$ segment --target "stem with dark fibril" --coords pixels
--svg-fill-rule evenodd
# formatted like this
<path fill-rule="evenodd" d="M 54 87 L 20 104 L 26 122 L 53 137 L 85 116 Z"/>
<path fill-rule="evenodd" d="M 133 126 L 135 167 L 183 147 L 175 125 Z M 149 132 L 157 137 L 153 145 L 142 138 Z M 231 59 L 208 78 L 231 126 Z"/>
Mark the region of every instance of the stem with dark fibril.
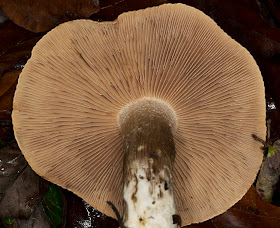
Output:
<path fill-rule="evenodd" d="M 125 227 L 137 228 L 138 227 L 164 228 L 177 227 L 173 223 L 173 216 L 176 212 L 173 194 L 172 169 L 175 157 L 175 149 L 172 132 L 176 127 L 176 116 L 174 111 L 164 102 L 157 99 L 152 99 L 146 98 L 129 105 L 120 112 L 119 119 L 120 128 L 123 136 L 124 158 L 124 221 Z"/>

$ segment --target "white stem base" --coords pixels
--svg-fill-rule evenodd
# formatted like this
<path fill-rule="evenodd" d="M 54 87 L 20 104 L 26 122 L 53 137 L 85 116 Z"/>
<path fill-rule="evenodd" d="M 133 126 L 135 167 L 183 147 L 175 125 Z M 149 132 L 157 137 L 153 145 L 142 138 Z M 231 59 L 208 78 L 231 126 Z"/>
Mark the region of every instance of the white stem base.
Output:
<path fill-rule="evenodd" d="M 171 181 L 171 175 L 170 171 L 167 167 L 159 172 L 157 176 L 155 176 L 153 171 L 148 165 L 141 165 L 136 161 L 135 161 L 130 165 L 133 178 L 128 184 L 124 186 L 124 199 L 127 207 L 125 219 L 125 227 L 130 228 L 167 228 L 176 228 L 177 224 L 173 224 L 173 219 L 172 215 L 176 214 L 173 192 Z M 153 160 L 148 160 L 150 164 Z"/>
<path fill-rule="evenodd" d="M 172 169 L 175 158 L 175 147 L 172 132 L 175 132 L 177 124 L 175 111 L 166 103 L 158 99 L 150 99 L 144 98 L 130 104 L 121 111 L 118 117 L 118 120 L 123 138 L 124 160 L 123 173 L 124 171 L 124 211 L 123 216 L 124 226 L 128 228 L 176 228 L 177 224 L 173 224 L 173 216 L 176 212 L 173 194 Z"/>

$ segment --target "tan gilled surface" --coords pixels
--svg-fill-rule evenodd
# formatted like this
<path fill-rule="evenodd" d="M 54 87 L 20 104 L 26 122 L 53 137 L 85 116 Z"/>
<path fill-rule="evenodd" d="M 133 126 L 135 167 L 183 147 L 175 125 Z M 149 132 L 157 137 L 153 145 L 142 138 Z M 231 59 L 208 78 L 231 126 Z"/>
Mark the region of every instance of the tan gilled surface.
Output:
<path fill-rule="evenodd" d="M 265 139 L 265 106 L 263 81 L 259 69 L 250 54 L 221 30 L 210 18 L 194 8 L 180 4 L 162 6 L 123 14 L 116 21 L 99 23 L 87 20 L 79 20 L 62 24 L 47 34 L 33 49 L 32 56 L 21 74 L 14 100 L 13 122 L 16 138 L 24 155 L 31 166 L 38 174 L 55 183 L 74 192 L 100 211 L 114 218 L 114 214 L 105 201 L 112 201 L 118 209 L 122 209 L 122 140 L 117 123 L 117 115 L 120 109 L 129 103 L 143 97 L 159 98 L 166 102 L 175 110 L 178 120 L 178 127 L 174 137 L 177 154 L 174 169 L 175 197 L 177 209 L 183 225 L 206 220 L 225 211 L 240 199 L 246 192 L 254 180 L 262 160 L 261 145 L 250 136 L 253 133 Z"/>

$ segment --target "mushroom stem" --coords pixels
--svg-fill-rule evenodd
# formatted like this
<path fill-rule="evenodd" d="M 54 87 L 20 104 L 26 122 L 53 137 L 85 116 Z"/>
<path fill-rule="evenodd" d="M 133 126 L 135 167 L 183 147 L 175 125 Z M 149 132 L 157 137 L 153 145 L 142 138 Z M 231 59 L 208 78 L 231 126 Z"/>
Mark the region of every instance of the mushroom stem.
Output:
<path fill-rule="evenodd" d="M 124 154 L 124 222 L 125 227 L 131 227 L 135 228 L 140 227 L 159 227 L 164 228 L 177 227 L 173 223 L 173 216 L 176 212 L 173 193 L 172 170 L 175 157 L 175 149 L 172 132 L 172 124 L 169 120 L 168 116 L 169 109 L 166 113 L 165 106 L 151 99 L 132 105 L 126 113 L 124 122 L 122 120 L 121 131 L 123 136 Z"/>

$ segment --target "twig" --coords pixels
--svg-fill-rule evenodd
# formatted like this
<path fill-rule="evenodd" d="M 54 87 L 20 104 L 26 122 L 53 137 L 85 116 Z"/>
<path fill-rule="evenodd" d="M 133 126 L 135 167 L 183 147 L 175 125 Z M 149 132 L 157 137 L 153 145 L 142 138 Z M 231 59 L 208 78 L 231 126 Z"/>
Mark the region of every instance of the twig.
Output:
<path fill-rule="evenodd" d="M 123 221 L 117 209 L 113 204 L 111 201 L 107 201 L 107 204 L 111 207 L 115 214 L 119 223 L 120 228 L 126 228 L 123 223 Z"/>

